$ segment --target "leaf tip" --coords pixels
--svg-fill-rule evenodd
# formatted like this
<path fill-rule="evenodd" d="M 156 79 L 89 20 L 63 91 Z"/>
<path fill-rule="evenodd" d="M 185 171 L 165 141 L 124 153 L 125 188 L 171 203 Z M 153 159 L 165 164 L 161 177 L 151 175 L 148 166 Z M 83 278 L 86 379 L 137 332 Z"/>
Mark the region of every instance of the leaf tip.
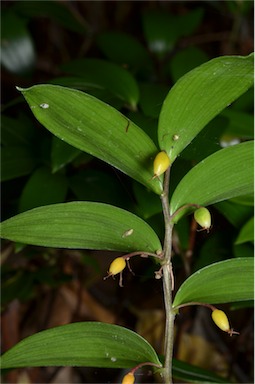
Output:
<path fill-rule="evenodd" d="M 18 86 L 14 87 L 19 91 L 21 92 L 25 90 L 25 89 Z"/>

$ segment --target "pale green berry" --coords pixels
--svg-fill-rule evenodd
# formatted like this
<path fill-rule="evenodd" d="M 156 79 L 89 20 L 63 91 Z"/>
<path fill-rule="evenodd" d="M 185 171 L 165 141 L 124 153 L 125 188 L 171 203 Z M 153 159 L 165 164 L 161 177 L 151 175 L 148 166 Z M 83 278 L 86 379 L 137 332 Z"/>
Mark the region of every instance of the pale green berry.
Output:
<path fill-rule="evenodd" d="M 204 207 L 202 207 L 198 209 L 194 212 L 194 217 L 196 222 L 204 229 L 205 229 L 209 230 L 211 226 L 211 215 L 208 209 Z"/>

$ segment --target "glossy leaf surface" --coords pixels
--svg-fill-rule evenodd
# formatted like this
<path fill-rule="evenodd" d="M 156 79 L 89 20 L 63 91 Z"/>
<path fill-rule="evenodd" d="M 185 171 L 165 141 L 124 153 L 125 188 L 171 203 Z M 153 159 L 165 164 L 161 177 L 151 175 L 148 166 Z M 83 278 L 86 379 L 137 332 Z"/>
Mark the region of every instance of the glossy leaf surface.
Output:
<path fill-rule="evenodd" d="M 171 203 L 171 214 L 186 204 L 197 204 L 206 206 L 214 203 L 241 195 L 252 193 L 253 189 L 253 142 L 247 142 L 229 147 L 216 152 L 199 163 L 185 175 L 176 188 L 172 196 Z M 182 209 L 174 219 L 176 221 L 186 213 L 189 209 Z"/>
<path fill-rule="evenodd" d="M 156 353 L 149 343 L 135 332 L 119 326 L 95 322 L 86 322 L 84 323 L 75 323 L 52 328 L 35 334 L 24 339 L 8 351 L 2 357 L 1 366 L 4 370 L 6 368 L 29 367 L 54 366 L 71 366 L 94 367 L 121 368 L 126 368 L 133 367 L 140 363 L 148 361 L 152 362 L 156 364 L 160 364 Z"/>
<path fill-rule="evenodd" d="M 253 54 L 246 57 L 238 56 L 225 56 L 214 59 L 196 68 L 185 75 L 173 86 L 165 100 L 160 114 L 159 123 L 158 137 L 160 148 L 168 153 L 173 162 L 177 156 L 209 122 L 213 118 L 251 87 L 253 83 Z M 174 135 L 178 135 L 179 139 L 175 142 Z"/>
<path fill-rule="evenodd" d="M 101 159 L 114 166 L 151 189 L 159 195 L 162 190 L 162 184 L 160 180 L 156 179 L 152 180 L 153 172 L 153 159 L 158 151 L 155 145 L 149 137 L 136 125 L 115 109 L 95 98 L 80 91 L 52 85 L 38 85 L 30 88 L 21 90 L 33 113 L 39 122 L 55 135 L 66 142 L 75 147 Z"/>
<path fill-rule="evenodd" d="M 1 223 L 1 236 L 6 239 L 27 244 L 61 248 L 71 248 L 128 251 L 143 251 L 154 252 L 161 249 L 161 244 L 156 234 L 148 224 L 138 217 L 125 210 L 106 204 L 87 202 L 73 202 L 69 203 L 57 204 L 36 208 L 13 217 Z M 129 236 L 125 236 L 125 233 L 133 228 L 133 233 Z"/>
<path fill-rule="evenodd" d="M 237 258 L 227 260 L 212 264 L 199 270 L 193 274 L 186 280 L 184 282 L 178 290 L 173 303 L 173 307 L 177 307 L 180 305 L 193 302 L 200 302 L 212 304 L 249 300 L 253 299 L 254 289 L 254 277 L 253 272 L 254 262 L 253 258 Z"/>

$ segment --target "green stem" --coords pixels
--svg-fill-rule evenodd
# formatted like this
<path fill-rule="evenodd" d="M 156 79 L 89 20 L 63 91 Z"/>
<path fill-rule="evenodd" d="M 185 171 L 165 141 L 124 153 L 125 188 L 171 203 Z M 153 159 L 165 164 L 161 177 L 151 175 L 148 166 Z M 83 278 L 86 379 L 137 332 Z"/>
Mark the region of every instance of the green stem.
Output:
<path fill-rule="evenodd" d="M 164 183 L 164 189 L 161 197 L 165 226 L 164 253 L 163 268 L 163 287 L 164 293 L 165 313 L 166 317 L 165 332 L 165 350 L 164 379 L 164 383 L 168 384 L 172 384 L 172 363 L 173 353 L 174 331 L 174 322 L 175 314 L 172 308 L 172 295 L 173 277 L 171 260 L 172 240 L 172 232 L 173 226 L 171 222 L 169 202 L 169 189 L 170 171 L 169 167 L 165 174 Z"/>

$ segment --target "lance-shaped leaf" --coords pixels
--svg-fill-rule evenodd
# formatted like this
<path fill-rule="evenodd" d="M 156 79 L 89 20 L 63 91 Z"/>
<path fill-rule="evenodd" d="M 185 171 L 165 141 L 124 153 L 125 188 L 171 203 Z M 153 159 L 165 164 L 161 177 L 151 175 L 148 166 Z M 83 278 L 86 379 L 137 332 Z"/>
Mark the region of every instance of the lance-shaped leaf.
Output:
<path fill-rule="evenodd" d="M 151 189 L 159 195 L 162 191 L 162 182 L 157 179 L 152 179 L 153 173 L 153 160 L 158 150 L 153 142 L 145 132 L 115 109 L 92 96 L 80 91 L 53 85 L 38 85 L 27 89 L 20 89 L 37 120 L 56 136 L 73 146 L 94 156 L 99 158 L 112 165 Z"/>
<path fill-rule="evenodd" d="M 183 304 L 194 302 L 200 302 L 212 304 L 251 300 L 253 299 L 254 291 L 254 275 L 253 270 L 254 266 L 254 262 L 253 258 L 235 258 L 212 264 L 199 270 L 189 277 L 181 286 L 177 292 L 173 303 L 173 307 L 177 307 Z"/>
<path fill-rule="evenodd" d="M 241 56 L 225 56 L 214 59 L 194 69 L 181 78 L 168 93 L 161 110 L 159 121 L 158 137 L 160 148 L 167 152 L 173 162 L 176 157 L 192 140 L 205 126 L 211 120 L 218 114 L 252 86 L 253 82 L 253 54 L 245 57 Z"/>
<path fill-rule="evenodd" d="M 129 212 L 113 206 L 101 203 L 85 202 L 73 202 L 50 205 L 41 207 L 30 210 L 13 217 L 1 223 L 1 237 L 10 240 L 27 244 L 51 247 L 106 250 L 127 251 L 143 251 L 154 252 L 161 249 L 161 244 L 156 234 L 150 226 L 140 218 Z"/>
<path fill-rule="evenodd" d="M 253 180 L 254 176 L 253 167 L 253 142 L 246 142 L 223 149 L 214 153 L 199 163 L 185 175 L 176 188 L 172 196 L 171 203 L 171 214 L 181 207 L 187 204 L 209 205 L 214 203 L 234 197 L 247 194 L 253 192 Z M 179 211 L 173 220 L 176 222 L 186 213 L 191 209 L 187 208 Z"/>
<path fill-rule="evenodd" d="M 128 368 L 133 367 L 143 362 L 151 362 L 155 364 L 161 365 L 156 353 L 150 344 L 143 338 L 136 333 L 120 326 L 95 322 L 86 322 L 84 323 L 75 323 L 61 326 L 42 331 L 24 339 L 17 344 L 3 355 L 1 359 L 1 365 L 2 369 L 10 368 L 25 367 L 60 366 L 104 367 L 111 368 Z"/>

